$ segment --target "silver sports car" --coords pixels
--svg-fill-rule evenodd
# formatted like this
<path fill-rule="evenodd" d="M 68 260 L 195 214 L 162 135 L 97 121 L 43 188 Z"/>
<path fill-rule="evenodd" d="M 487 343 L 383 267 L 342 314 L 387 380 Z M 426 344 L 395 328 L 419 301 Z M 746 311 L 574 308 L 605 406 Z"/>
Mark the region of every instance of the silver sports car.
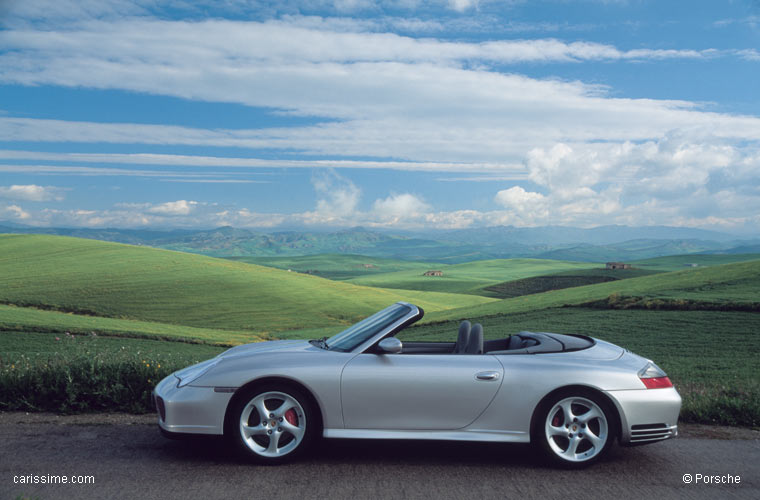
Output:
<path fill-rule="evenodd" d="M 317 438 L 422 439 L 532 443 L 552 461 L 571 467 L 587 465 L 602 457 L 616 439 L 623 445 L 652 443 L 676 436 L 681 399 L 665 373 L 652 362 L 612 344 L 585 336 L 525 332 L 495 340 L 484 340 L 482 326 L 464 321 L 450 342 L 402 342 L 394 336 L 423 316 L 422 308 L 400 301 L 328 339 L 272 341 L 234 347 L 214 358 L 174 373 L 159 383 L 154 392 L 160 427 L 166 435 L 199 434 L 225 435 L 238 450 L 257 462 L 278 463 L 293 459 Z"/>

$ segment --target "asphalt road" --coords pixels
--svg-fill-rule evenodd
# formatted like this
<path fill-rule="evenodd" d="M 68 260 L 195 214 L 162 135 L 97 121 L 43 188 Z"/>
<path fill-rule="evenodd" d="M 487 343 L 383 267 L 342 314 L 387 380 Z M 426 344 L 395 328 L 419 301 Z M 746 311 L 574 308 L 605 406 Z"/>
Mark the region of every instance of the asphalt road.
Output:
<path fill-rule="evenodd" d="M 711 499 L 760 498 L 760 440 L 751 433 L 749 439 L 712 439 L 690 436 L 638 448 L 615 448 L 605 461 L 583 471 L 554 470 L 540 463 L 527 446 L 447 442 L 325 440 L 320 450 L 291 465 L 272 467 L 252 466 L 229 456 L 221 440 L 174 441 L 163 438 L 153 424 L 121 422 L 94 423 L 26 422 L 22 419 L 0 419 L 0 495 L 4 498 L 162 498 L 246 498 L 250 499 L 353 498 L 403 498 L 468 499 L 491 498 L 631 499 L 707 498 Z M 95 484 L 18 484 L 18 476 L 39 475 L 94 476 Z M 740 484 L 684 484 L 684 474 L 725 475 L 740 476 Z"/>

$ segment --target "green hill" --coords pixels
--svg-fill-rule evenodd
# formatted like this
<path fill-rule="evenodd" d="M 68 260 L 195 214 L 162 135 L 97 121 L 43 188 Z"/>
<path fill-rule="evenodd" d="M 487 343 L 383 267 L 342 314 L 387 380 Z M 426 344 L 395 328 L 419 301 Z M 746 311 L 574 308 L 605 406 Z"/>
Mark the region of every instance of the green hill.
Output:
<path fill-rule="evenodd" d="M 570 306 L 626 297 L 634 297 L 650 299 L 692 301 L 724 305 L 729 308 L 738 304 L 752 305 L 760 303 L 760 260 L 751 261 L 658 274 L 591 285 L 564 289 L 506 299 L 500 301 L 464 309 L 449 310 L 432 314 L 427 317 L 426 321 L 434 321 L 512 313 L 566 306 Z"/>
<path fill-rule="evenodd" d="M 756 260 L 760 259 L 760 254 L 705 254 L 673 255 L 629 262 L 636 268 L 661 271 L 675 271 L 698 267 L 707 267 L 732 263 Z"/>
<path fill-rule="evenodd" d="M 94 332 L 103 335 L 126 338 L 142 338 L 175 341 L 186 343 L 198 343 L 227 345 L 269 340 L 270 336 L 252 331 L 203 328 L 164 323 L 74 314 L 56 311 L 38 309 L 30 307 L 20 307 L 8 305 L 0 305 L 0 332 L 10 332 L 14 331 L 58 333 L 87 334 Z"/>
<path fill-rule="evenodd" d="M 504 282 L 538 275 L 571 270 L 587 269 L 600 266 L 600 264 L 536 259 L 524 259 L 502 259 L 477 261 L 451 265 L 435 264 L 423 270 L 417 269 L 361 277 L 350 280 L 351 283 L 368 286 L 398 289 L 420 290 L 468 294 L 489 295 L 483 288 Z M 423 276 L 424 270 L 437 270 L 443 271 L 443 276 Z"/>
<path fill-rule="evenodd" d="M 530 277 L 501 283 L 489 286 L 484 289 L 491 296 L 499 298 L 509 298 L 555 290 L 633 278 L 657 273 L 661 271 L 638 269 L 624 269 L 608 270 L 604 268 L 594 268 L 592 269 L 583 269 Z"/>
<path fill-rule="evenodd" d="M 480 304 L 492 300 L 482 297 L 412 291 L 386 290 L 359 286 L 272 268 L 178 252 L 66 237 L 39 235 L 0 235 L 0 303 L 75 314 L 82 317 L 93 316 L 190 326 L 200 328 L 245 330 L 261 334 L 298 328 L 350 324 L 400 299 L 413 302 L 430 311 Z M 0 321 L 6 312 L 0 311 Z"/>
<path fill-rule="evenodd" d="M 352 254 L 332 254 L 277 257 L 227 257 L 228 259 L 243 262 L 312 274 L 325 278 L 336 280 L 346 280 L 366 275 L 372 275 L 407 270 L 417 271 L 421 273 L 437 265 L 423 262 L 401 260 Z"/>

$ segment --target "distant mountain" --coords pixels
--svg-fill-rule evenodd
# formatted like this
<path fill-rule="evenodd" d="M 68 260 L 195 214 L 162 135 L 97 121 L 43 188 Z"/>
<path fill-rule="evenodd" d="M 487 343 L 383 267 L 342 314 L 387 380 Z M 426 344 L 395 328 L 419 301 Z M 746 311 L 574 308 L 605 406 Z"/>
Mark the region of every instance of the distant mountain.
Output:
<path fill-rule="evenodd" d="M 615 225 L 608 225 L 588 229 L 562 226 L 525 227 L 501 226 L 444 231 L 436 234 L 436 239 L 448 241 L 464 241 L 472 243 L 501 245 L 506 244 L 535 245 L 548 244 L 556 246 L 573 244 L 608 245 L 632 240 L 655 239 L 700 240 L 724 242 L 735 240 L 735 236 L 720 232 L 691 228 L 659 226 L 634 227 Z"/>
<path fill-rule="evenodd" d="M 43 228 L 19 225 L 3 222 L 0 226 L 0 233 L 35 234 L 43 234 L 67 236 L 113 242 L 141 245 L 158 246 L 153 244 L 171 240 L 196 232 L 191 230 L 171 230 L 165 231 L 106 228 L 102 229 L 78 228 Z"/>
<path fill-rule="evenodd" d="M 585 261 L 593 262 L 624 261 L 637 260 L 670 255 L 697 254 L 715 252 L 726 248 L 725 244 L 713 241 L 695 240 L 661 240 L 640 239 L 622 242 L 612 245 L 579 245 L 556 249 L 538 254 L 538 258 Z"/>
<path fill-rule="evenodd" d="M 717 232 L 690 228 L 605 226 L 589 229 L 555 226 L 524 228 L 505 226 L 445 231 L 406 232 L 401 234 L 368 230 L 360 227 L 330 232 L 306 231 L 283 231 L 266 233 L 226 226 L 203 230 L 166 230 L 59 228 L 36 228 L 2 224 L 0 232 L 60 235 L 156 247 L 219 257 L 263 257 L 313 255 L 330 253 L 356 254 L 405 260 L 433 261 L 451 263 L 500 258 L 529 257 L 593 262 L 636 260 L 668 255 L 706 253 L 752 253 L 760 251 L 760 240 L 735 240 L 733 236 Z"/>

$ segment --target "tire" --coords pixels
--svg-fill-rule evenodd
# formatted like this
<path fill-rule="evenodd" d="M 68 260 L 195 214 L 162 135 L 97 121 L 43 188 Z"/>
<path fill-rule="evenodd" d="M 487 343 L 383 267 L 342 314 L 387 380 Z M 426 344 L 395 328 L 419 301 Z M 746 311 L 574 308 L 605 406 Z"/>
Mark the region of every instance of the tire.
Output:
<path fill-rule="evenodd" d="M 544 401 L 538 411 L 533 430 L 533 440 L 541 454 L 552 463 L 565 468 L 581 468 L 586 467 L 597 461 L 607 453 L 615 439 L 617 424 L 615 412 L 603 397 L 589 390 L 575 389 L 561 392 Z"/>
<path fill-rule="evenodd" d="M 226 433 L 234 448 L 244 457 L 256 463 L 275 465 L 291 461 L 303 453 L 309 446 L 319 430 L 318 418 L 309 398 L 298 388 L 285 384 L 268 384 L 248 389 L 238 397 L 232 407 Z"/>

